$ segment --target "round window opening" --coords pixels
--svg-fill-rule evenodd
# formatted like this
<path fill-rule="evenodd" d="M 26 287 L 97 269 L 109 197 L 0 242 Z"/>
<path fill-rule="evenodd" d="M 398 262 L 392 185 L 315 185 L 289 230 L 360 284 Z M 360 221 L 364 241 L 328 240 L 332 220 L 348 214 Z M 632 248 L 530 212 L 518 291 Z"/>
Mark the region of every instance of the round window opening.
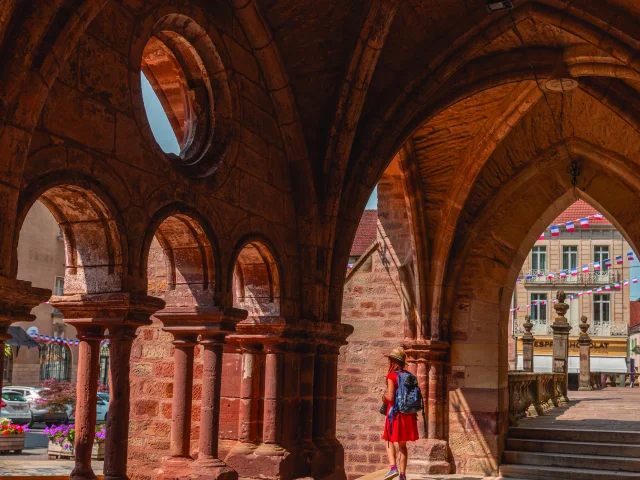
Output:
<path fill-rule="evenodd" d="M 213 97 L 205 67 L 195 49 L 185 38 L 174 32 L 162 31 L 151 37 L 144 49 L 141 68 L 141 87 L 145 111 L 150 128 L 157 143 L 163 151 L 184 165 L 196 162 L 205 154 L 211 143 L 213 130 Z"/>

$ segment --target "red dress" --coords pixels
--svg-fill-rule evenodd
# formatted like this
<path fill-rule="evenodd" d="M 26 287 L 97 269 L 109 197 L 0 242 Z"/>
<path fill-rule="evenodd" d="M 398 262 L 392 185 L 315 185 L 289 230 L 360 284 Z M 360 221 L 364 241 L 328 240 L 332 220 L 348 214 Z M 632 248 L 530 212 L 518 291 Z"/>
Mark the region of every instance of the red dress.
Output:
<path fill-rule="evenodd" d="M 419 439 L 416 414 L 405 414 L 398 412 L 394 416 L 391 430 L 391 434 L 389 434 L 390 429 L 389 412 L 393 404 L 387 402 L 387 413 L 384 430 L 382 438 L 387 441 L 393 442 L 406 441 L 415 441 Z M 396 372 L 390 372 L 386 378 L 392 380 L 397 392 L 398 386 L 398 377 Z"/>

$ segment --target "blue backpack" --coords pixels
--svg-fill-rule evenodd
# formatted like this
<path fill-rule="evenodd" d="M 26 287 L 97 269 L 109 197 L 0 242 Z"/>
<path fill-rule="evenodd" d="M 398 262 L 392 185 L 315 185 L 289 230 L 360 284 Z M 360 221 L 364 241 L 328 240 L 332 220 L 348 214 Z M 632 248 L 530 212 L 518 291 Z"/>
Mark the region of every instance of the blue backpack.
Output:
<path fill-rule="evenodd" d="M 413 374 L 403 371 L 398 371 L 397 374 L 398 387 L 395 393 L 395 399 L 394 404 L 388 413 L 390 432 L 391 433 L 393 426 L 393 419 L 397 413 L 408 414 L 416 414 L 422 410 L 424 416 L 424 403 L 417 379 Z M 425 431 L 426 429 L 426 418 L 423 418 L 425 422 Z"/>

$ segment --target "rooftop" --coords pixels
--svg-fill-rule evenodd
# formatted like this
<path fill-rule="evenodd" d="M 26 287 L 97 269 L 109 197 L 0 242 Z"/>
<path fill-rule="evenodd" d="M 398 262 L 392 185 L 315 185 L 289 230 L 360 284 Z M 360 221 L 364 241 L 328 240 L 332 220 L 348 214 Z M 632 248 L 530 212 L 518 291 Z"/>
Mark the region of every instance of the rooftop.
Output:
<path fill-rule="evenodd" d="M 570 221 L 578 222 L 576 226 L 577 228 L 579 225 L 579 220 L 585 217 L 589 217 L 589 225 L 611 225 L 611 222 L 605 218 L 601 219 L 596 219 L 592 217 L 599 212 L 585 201 L 581 200 L 578 200 L 561 213 L 553 222 L 554 225 L 563 224 Z"/>
<path fill-rule="evenodd" d="M 378 213 L 376 209 L 365 210 L 361 218 L 353 243 L 351 247 L 350 256 L 362 256 L 376 239 L 376 232 Z"/>

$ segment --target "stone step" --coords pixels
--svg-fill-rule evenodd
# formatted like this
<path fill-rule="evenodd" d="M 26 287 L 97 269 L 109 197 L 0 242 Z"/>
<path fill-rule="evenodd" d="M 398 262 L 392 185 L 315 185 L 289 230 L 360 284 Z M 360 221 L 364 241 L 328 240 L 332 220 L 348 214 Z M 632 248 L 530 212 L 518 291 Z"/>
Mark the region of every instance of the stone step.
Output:
<path fill-rule="evenodd" d="M 509 429 L 509 438 L 548 440 L 579 442 L 595 442 L 608 443 L 631 444 L 640 445 L 640 432 L 632 431 L 598 430 L 549 428 L 514 427 Z"/>
<path fill-rule="evenodd" d="M 513 451 L 504 451 L 503 456 L 504 462 L 508 464 L 531 465 L 557 467 L 563 467 L 587 469 L 633 472 L 640 472 L 640 459 L 626 457 L 612 456 L 598 456 L 579 454 L 563 454 Z"/>
<path fill-rule="evenodd" d="M 581 442 L 513 438 L 507 439 L 507 450 L 516 451 L 567 454 L 572 454 L 612 456 L 640 458 L 640 445 L 635 445 L 615 443 Z"/>
<path fill-rule="evenodd" d="M 578 468 L 564 468 L 533 465 L 520 465 L 504 464 L 500 466 L 500 473 L 503 478 L 529 480 L 633 480 L 640 480 L 640 474 L 635 472 L 624 472 L 605 470 L 593 470 Z"/>

